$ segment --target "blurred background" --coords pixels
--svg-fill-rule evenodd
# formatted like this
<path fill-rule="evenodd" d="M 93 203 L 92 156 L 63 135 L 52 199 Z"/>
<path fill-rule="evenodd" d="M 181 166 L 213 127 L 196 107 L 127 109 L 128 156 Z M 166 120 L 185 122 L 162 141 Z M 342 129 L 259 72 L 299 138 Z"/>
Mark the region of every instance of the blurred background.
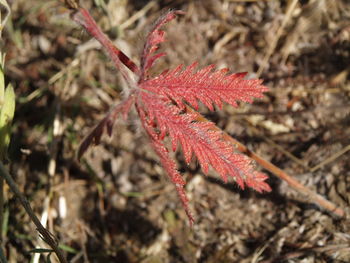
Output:
<path fill-rule="evenodd" d="M 1 47 L 6 54 L 5 79 L 13 84 L 17 98 L 9 156 L 9 168 L 19 186 L 28 198 L 34 210 L 51 232 L 55 234 L 70 262 L 138 262 L 147 263 L 172 262 L 350 262 L 349 221 L 336 219 L 308 202 L 279 179 L 270 174 L 269 182 L 274 190 L 268 194 L 259 194 L 251 190 L 239 190 L 234 181 L 224 184 L 213 171 L 205 177 L 195 162 L 187 166 L 180 152 L 176 153 L 179 169 L 188 182 L 187 190 L 196 221 L 191 229 L 173 185 L 169 181 L 138 122 L 135 112 L 131 112 L 128 121 L 118 120 L 112 139 L 104 136 L 102 144 L 89 150 L 80 163 L 76 160 L 76 152 L 80 142 L 114 103 L 118 103 L 123 97 L 123 84 L 117 71 L 96 42 L 69 18 L 69 13 L 61 0 L 9 0 L 12 14 L 3 33 Z M 349 206 L 350 168 L 350 80 L 350 3 L 346 0 L 287 0 L 283 1 L 195 0 L 154 1 L 110 0 L 87 0 L 80 3 L 91 12 L 102 29 L 117 46 L 137 62 L 148 30 L 159 16 L 170 9 L 181 9 L 187 13 L 165 26 L 167 41 L 160 48 L 168 54 L 154 68 L 154 74 L 182 63 L 188 65 L 197 60 L 201 67 L 213 63 L 219 68 L 228 67 L 234 72 L 248 72 L 248 78 L 262 78 L 270 90 L 263 99 L 257 100 L 251 105 L 241 104 L 239 108 L 227 107 L 211 114 L 203 109 L 202 113 L 220 127 L 261 156 L 292 175 L 304 184 L 343 208 Z M 4 245 L 9 262 L 46 262 L 45 257 L 35 258 L 28 251 L 36 247 L 45 248 L 29 218 L 10 191 L 6 189 L 5 213 L 7 220 L 3 227 L 6 234 Z"/>

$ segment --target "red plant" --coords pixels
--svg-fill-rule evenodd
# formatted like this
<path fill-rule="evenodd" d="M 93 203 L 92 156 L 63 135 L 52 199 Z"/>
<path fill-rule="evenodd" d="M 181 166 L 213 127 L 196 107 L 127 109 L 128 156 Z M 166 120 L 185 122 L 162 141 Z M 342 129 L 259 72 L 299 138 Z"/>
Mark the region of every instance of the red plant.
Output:
<path fill-rule="evenodd" d="M 253 98 L 260 98 L 267 89 L 260 80 L 244 80 L 245 73 L 228 74 L 228 69 L 215 70 L 214 64 L 197 71 L 197 62 L 185 68 L 183 64 L 171 70 L 166 70 L 158 76 L 153 78 L 149 78 L 148 71 L 159 58 L 166 54 L 157 52 L 160 43 L 164 41 L 164 32 L 160 28 L 166 23 L 175 18 L 177 14 L 183 14 L 183 11 L 169 11 L 157 21 L 147 37 L 141 57 L 140 68 L 117 48 L 112 43 L 101 31 L 87 10 L 79 7 L 73 15 L 73 20 L 80 24 L 95 38 L 100 42 L 115 65 L 125 79 L 131 91 L 129 96 L 121 103 L 114 107 L 110 111 L 90 133 L 83 141 L 78 152 L 79 159 L 91 144 L 98 144 L 105 130 L 111 137 L 113 125 L 120 112 L 126 117 L 131 107 L 135 106 L 141 121 L 142 125 L 149 137 L 153 148 L 158 155 L 161 163 L 175 187 L 191 224 L 194 220 L 188 207 L 188 200 L 184 190 L 185 182 L 177 170 L 175 161 L 171 159 L 164 141 L 165 136 L 170 136 L 173 152 L 177 149 L 180 143 L 185 160 L 189 164 L 193 157 L 196 157 L 203 171 L 207 173 L 210 166 L 219 173 L 225 183 L 230 175 L 243 190 L 247 186 L 253 188 L 259 192 L 272 190 L 266 182 L 267 176 L 255 170 L 250 159 L 246 156 L 237 152 L 231 143 L 223 136 L 223 132 L 216 127 L 214 123 L 204 120 L 198 111 L 198 102 L 204 104 L 209 110 L 213 111 L 215 105 L 221 108 L 224 102 L 237 108 L 237 100 L 251 103 Z M 137 77 L 137 82 L 131 79 L 125 67 L 129 69 Z"/>

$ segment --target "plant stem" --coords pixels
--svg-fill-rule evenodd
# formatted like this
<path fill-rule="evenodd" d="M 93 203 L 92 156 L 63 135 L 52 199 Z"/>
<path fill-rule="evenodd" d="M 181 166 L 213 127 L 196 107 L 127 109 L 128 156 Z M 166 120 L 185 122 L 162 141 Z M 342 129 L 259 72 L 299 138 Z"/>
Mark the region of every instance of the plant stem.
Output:
<path fill-rule="evenodd" d="M 302 194 L 312 202 L 318 205 L 328 211 L 339 217 L 345 217 L 345 211 L 330 201 L 324 198 L 320 195 L 308 188 L 302 184 L 297 180 L 286 173 L 268 161 L 265 160 L 261 157 L 255 153 L 251 151 L 244 145 L 235 139 L 225 132 L 223 132 L 223 139 L 235 145 L 237 150 L 244 154 L 248 156 L 274 175 L 287 182 L 293 189 Z M 197 121 L 204 122 L 208 122 L 208 120 L 202 116 L 198 116 Z M 187 106 L 186 108 L 188 112 L 194 112 L 191 108 Z M 215 126 L 214 130 L 221 131 L 218 127 Z"/>
<path fill-rule="evenodd" d="M 254 160 L 266 169 L 276 176 L 285 181 L 294 189 L 300 193 L 304 195 L 313 202 L 317 204 L 332 213 L 340 217 L 344 217 L 345 213 L 343 209 L 340 208 L 336 205 L 310 189 L 305 186 L 297 180 L 286 173 L 276 166 L 269 162 L 265 160 L 255 153 L 251 151 L 244 145 L 226 133 L 222 136 L 227 140 L 237 146 L 237 149 L 241 152 L 245 154 Z"/>
<path fill-rule="evenodd" d="M 104 34 L 98 26 L 95 21 L 90 14 L 85 8 L 78 8 L 75 13 L 72 14 L 72 19 L 86 29 L 87 32 L 98 41 L 100 42 L 102 46 L 105 50 L 114 63 L 116 68 L 121 71 L 122 74 L 125 79 L 128 80 L 128 76 L 126 72 L 123 68 L 123 64 L 133 72 L 133 73 L 137 74 L 139 70 L 137 65 L 132 61 L 131 61 L 127 55 L 126 55 L 114 45 L 110 39 Z"/>
<path fill-rule="evenodd" d="M 56 239 L 53 234 L 52 234 L 45 228 L 43 226 L 40 222 L 40 221 L 34 213 L 28 201 L 22 193 L 21 193 L 12 177 L 6 170 L 3 164 L 0 161 L 0 175 L 7 183 L 14 194 L 19 200 L 22 205 L 29 216 L 31 220 L 35 225 L 37 228 L 37 230 L 41 235 L 43 239 L 53 250 L 56 254 L 58 258 L 61 263 L 67 263 L 67 262 L 61 251 L 58 247 L 58 243 Z"/>

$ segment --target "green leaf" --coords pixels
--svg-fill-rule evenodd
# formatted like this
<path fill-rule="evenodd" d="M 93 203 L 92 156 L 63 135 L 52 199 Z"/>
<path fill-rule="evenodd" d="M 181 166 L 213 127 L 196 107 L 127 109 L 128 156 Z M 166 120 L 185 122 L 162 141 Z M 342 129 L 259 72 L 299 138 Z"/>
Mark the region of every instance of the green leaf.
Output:
<path fill-rule="evenodd" d="M 74 254 L 77 254 L 78 252 L 77 250 L 67 245 L 61 244 L 59 244 L 59 248 L 63 250 L 64 251 Z"/>
<path fill-rule="evenodd" d="M 15 95 L 14 90 L 11 84 L 9 84 L 6 89 L 4 95 L 4 100 L 2 108 L 0 110 L 0 160 L 2 160 L 7 157 L 6 156 L 7 149 L 10 141 L 10 137 L 11 123 L 13 119 L 14 115 L 15 107 Z"/>

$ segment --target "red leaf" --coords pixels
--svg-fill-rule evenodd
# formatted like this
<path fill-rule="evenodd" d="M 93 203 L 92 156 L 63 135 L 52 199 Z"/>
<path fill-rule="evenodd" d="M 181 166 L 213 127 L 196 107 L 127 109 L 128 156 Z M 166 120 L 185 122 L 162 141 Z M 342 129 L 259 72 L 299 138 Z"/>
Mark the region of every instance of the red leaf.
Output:
<path fill-rule="evenodd" d="M 168 151 L 162 142 L 159 136 L 155 131 L 152 122 L 147 122 L 147 114 L 143 108 L 138 108 L 138 110 L 142 124 L 146 131 L 149 135 L 151 140 L 151 144 L 153 148 L 159 157 L 162 165 L 175 187 L 182 204 L 192 226 L 194 219 L 188 205 L 188 199 L 185 192 L 184 188 L 185 182 L 182 177 L 179 173 L 176 168 L 176 164 L 169 156 Z"/>
<path fill-rule="evenodd" d="M 214 65 L 209 66 L 196 72 L 195 69 L 198 63 L 194 63 L 186 68 L 181 65 L 172 70 L 166 72 L 152 79 L 146 80 L 140 83 L 140 88 L 144 89 L 163 96 L 167 96 L 173 100 L 179 105 L 183 105 L 183 100 L 198 110 L 198 100 L 211 110 L 214 110 L 214 104 L 221 108 L 224 101 L 235 107 L 237 106 L 237 101 L 252 102 L 252 98 L 261 98 L 268 89 L 261 84 L 262 80 L 248 80 L 244 79 L 245 73 L 239 73 L 227 75 L 228 69 L 224 69 L 213 71 Z"/>
<path fill-rule="evenodd" d="M 221 132 L 214 131 L 215 124 L 211 122 L 201 122 L 195 121 L 200 113 L 181 113 L 183 110 L 174 105 L 165 97 L 162 99 L 153 94 L 144 92 L 140 94 L 145 114 L 148 114 L 147 121 L 155 126 L 159 133 L 159 138 L 162 139 L 167 133 L 172 141 L 172 148 L 176 150 L 178 142 L 180 143 L 187 163 L 189 163 L 193 154 L 197 157 L 198 161 L 201 166 L 204 173 L 208 173 L 210 165 L 217 171 L 226 183 L 228 176 L 233 177 L 239 186 L 244 189 L 246 185 L 255 189 L 260 192 L 263 190 L 269 190 L 268 186 L 264 181 L 268 177 L 260 173 L 255 172 L 250 159 L 242 154 L 235 153 L 232 145 L 224 140 Z"/>
<path fill-rule="evenodd" d="M 165 33 L 160 28 L 165 24 L 175 18 L 177 14 L 183 14 L 183 11 L 171 11 L 167 13 L 158 20 L 148 35 L 141 58 L 141 65 L 140 69 L 104 35 L 86 9 L 79 8 L 73 16 L 74 20 L 83 26 L 93 36 L 100 42 L 124 77 L 132 91 L 126 100 L 112 109 L 92 131 L 81 144 L 78 153 L 79 159 L 91 144 L 98 144 L 105 130 L 111 136 L 113 125 L 118 115 L 121 111 L 125 118 L 131 106 L 135 104 L 143 127 L 149 136 L 153 148 L 159 157 L 161 163 L 175 187 L 191 224 L 194 220 L 188 206 L 188 200 L 184 191 L 185 182 L 177 170 L 175 161 L 171 159 L 163 141 L 166 135 L 170 136 L 173 152 L 181 145 L 185 160 L 188 164 L 195 155 L 204 173 L 208 172 L 210 166 L 217 171 L 225 182 L 232 177 L 243 190 L 246 185 L 260 192 L 271 190 L 266 182 L 267 176 L 262 173 L 255 171 L 250 159 L 246 156 L 235 152 L 234 148 L 229 142 L 224 140 L 223 133 L 210 121 L 200 121 L 200 114 L 194 111 L 188 112 L 186 103 L 198 110 L 198 102 L 202 103 L 210 109 L 214 111 L 214 104 L 221 108 L 224 102 L 237 107 L 237 101 L 252 102 L 252 98 L 260 98 L 267 89 L 260 80 L 244 80 L 246 73 L 227 74 L 228 69 L 215 70 L 215 66 L 211 65 L 200 70 L 196 70 L 197 62 L 185 68 L 181 65 L 172 70 L 166 70 L 157 77 L 147 80 L 147 71 L 152 67 L 156 60 L 165 55 L 164 53 L 155 53 L 164 38 Z M 121 64 L 129 68 L 139 79 L 137 84 L 129 76 Z"/>
<path fill-rule="evenodd" d="M 91 145 L 98 145 L 100 142 L 102 136 L 105 131 L 105 129 L 110 137 L 112 133 L 113 126 L 119 113 L 122 113 L 125 119 L 130 109 L 134 102 L 134 96 L 136 93 L 134 92 L 125 100 L 112 108 L 109 112 L 98 124 L 85 138 L 82 142 L 79 147 L 77 156 L 79 161 L 82 156 L 87 150 Z"/>
<path fill-rule="evenodd" d="M 152 55 L 159 48 L 159 44 L 165 41 L 165 32 L 160 29 L 163 25 L 174 19 L 178 14 L 184 14 L 184 12 L 179 10 L 172 10 L 167 13 L 161 17 L 160 17 L 151 30 L 146 39 L 141 58 L 141 75 L 140 79 L 143 80 L 148 70 L 154 63 L 157 59 L 165 55 L 164 53 Z"/>

